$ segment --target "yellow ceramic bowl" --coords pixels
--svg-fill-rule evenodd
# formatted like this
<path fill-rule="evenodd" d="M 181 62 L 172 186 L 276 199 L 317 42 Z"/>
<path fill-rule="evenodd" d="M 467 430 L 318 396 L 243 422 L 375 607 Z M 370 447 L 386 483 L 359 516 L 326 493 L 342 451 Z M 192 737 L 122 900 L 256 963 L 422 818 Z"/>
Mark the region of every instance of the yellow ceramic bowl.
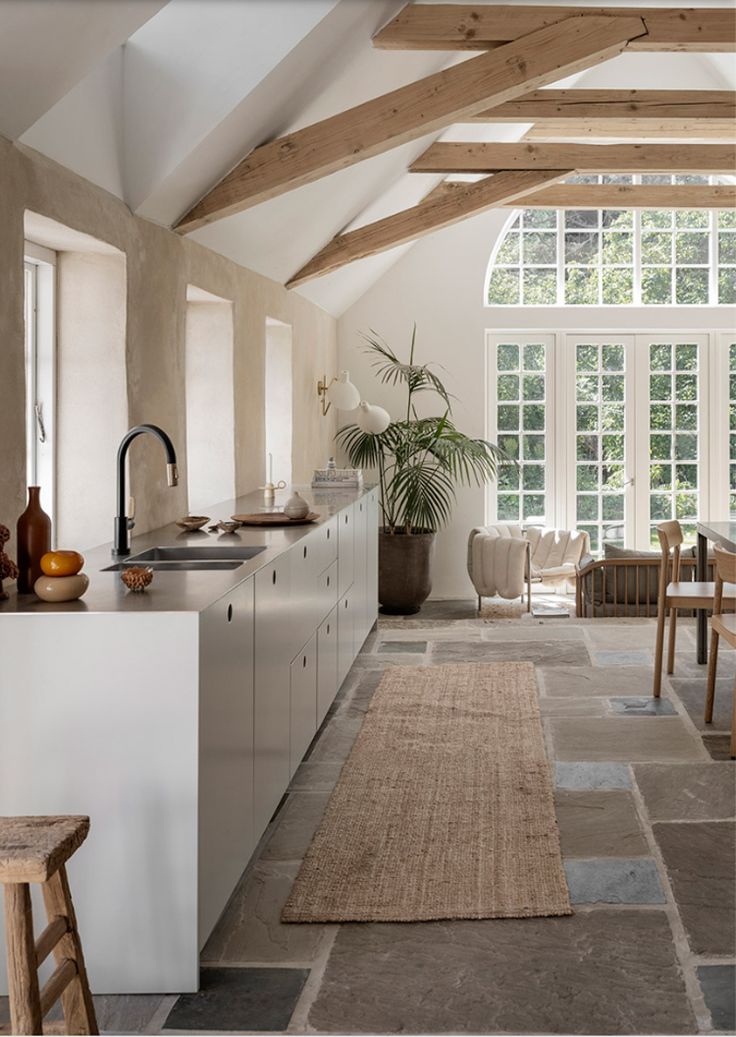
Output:
<path fill-rule="evenodd" d="M 79 552 L 72 550 L 57 550 L 48 552 L 42 556 L 39 564 L 44 575 L 58 577 L 73 576 L 80 572 L 84 564 L 84 558 Z"/>

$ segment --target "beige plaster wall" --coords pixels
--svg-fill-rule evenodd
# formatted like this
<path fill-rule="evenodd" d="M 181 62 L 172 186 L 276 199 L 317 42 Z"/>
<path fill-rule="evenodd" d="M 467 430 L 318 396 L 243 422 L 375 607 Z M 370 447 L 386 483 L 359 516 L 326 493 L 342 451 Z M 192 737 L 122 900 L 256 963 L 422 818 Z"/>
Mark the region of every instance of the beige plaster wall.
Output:
<path fill-rule="evenodd" d="M 124 253 L 126 265 L 125 360 L 128 423 L 151 422 L 162 425 L 176 444 L 182 476 L 178 489 L 166 489 L 160 443 L 139 439 L 131 450 L 131 491 L 137 498 L 137 530 L 144 531 L 169 522 L 187 511 L 185 364 L 186 285 L 191 284 L 233 302 L 234 333 L 235 467 L 236 493 L 248 492 L 264 479 L 264 358 L 266 317 L 271 317 L 293 326 L 293 358 L 294 482 L 308 481 L 312 469 L 334 451 L 335 415 L 321 416 L 316 396 L 316 381 L 323 373 L 336 371 L 336 322 L 329 314 L 277 284 L 163 228 L 136 217 L 119 200 L 43 156 L 0 138 L 0 427 L 0 521 L 13 529 L 25 502 L 25 473 L 23 299 L 23 215 L 26 208 L 109 243 Z M 59 497 L 77 491 L 77 486 L 58 485 Z M 85 480 L 84 494 L 98 492 L 93 484 Z M 114 500 L 109 501 L 110 520 L 114 512 Z"/>

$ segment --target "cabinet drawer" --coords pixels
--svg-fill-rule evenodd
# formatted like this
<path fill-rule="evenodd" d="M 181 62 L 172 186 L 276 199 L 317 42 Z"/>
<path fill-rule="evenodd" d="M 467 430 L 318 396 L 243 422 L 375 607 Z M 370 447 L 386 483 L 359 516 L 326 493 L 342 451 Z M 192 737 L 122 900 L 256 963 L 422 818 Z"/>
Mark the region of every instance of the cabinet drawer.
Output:
<path fill-rule="evenodd" d="M 351 591 L 340 598 L 337 609 L 338 615 L 338 687 L 342 684 L 355 658 L 355 604 Z"/>
<path fill-rule="evenodd" d="M 308 546 L 309 567 L 312 572 L 317 575 L 322 572 L 337 559 L 338 545 L 337 516 L 334 516 L 319 526 L 305 538 Z"/>
<path fill-rule="evenodd" d="M 344 595 L 353 582 L 354 576 L 354 557 L 355 545 L 353 504 L 341 510 L 337 516 L 338 526 L 338 556 L 339 596 Z"/>
<path fill-rule="evenodd" d="M 337 604 L 321 624 L 317 633 L 317 671 L 318 675 L 317 692 L 317 727 L 320 726 L 336 696 L 338 688 L 338 633 Z"/>
<path fill-rule="evenodd" d="M 289 712 L 290 742 L 289 759 L 290 775 L 294 774 L 300 763 L 316 732 L 317 726 L 317 633 L 311 639 L 292 661 L 290 668 L 290 708 Z"/>
<path fill-rule="evenodd" d="M 336 559 L 317 579 L 317 590 L 316 594 L 317 612 L 315 626 L 319 624 L 334 607 L 337 601 L 338 591 L 338 563 Z"/>

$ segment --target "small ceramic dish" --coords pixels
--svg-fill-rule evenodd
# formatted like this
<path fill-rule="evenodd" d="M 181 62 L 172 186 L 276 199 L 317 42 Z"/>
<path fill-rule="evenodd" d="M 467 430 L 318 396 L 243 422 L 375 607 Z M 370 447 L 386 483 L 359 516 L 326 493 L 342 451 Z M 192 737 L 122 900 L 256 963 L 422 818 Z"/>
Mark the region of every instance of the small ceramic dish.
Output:
<path fill-rule="evenodd" d="M 236 532 L 241 523 L 239 521 L 231 520 L 220 520 L 217 524 L 216 528 L 222 532 L 231 534 Z"/>
<path fill-rule="evenodd" d="M 191 532 L 197 531 L 203 528 L 210 520 L 208 516 L 186 516 L 176 521 L 177 526 Z"/>

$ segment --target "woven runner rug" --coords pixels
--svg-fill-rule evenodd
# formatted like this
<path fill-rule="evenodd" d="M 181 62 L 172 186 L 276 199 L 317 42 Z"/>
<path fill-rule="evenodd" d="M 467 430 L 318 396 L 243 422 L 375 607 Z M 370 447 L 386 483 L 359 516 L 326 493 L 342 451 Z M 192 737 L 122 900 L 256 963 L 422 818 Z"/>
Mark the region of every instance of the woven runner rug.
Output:
<path fill-rule="evenodd" d="M 282 913 L 287 922 L 406 921 L 567 915 L 572 913 L 561 859 L 551 777 L 545 753 L 533 664 L 520 662 L 387 668 Z"/>

